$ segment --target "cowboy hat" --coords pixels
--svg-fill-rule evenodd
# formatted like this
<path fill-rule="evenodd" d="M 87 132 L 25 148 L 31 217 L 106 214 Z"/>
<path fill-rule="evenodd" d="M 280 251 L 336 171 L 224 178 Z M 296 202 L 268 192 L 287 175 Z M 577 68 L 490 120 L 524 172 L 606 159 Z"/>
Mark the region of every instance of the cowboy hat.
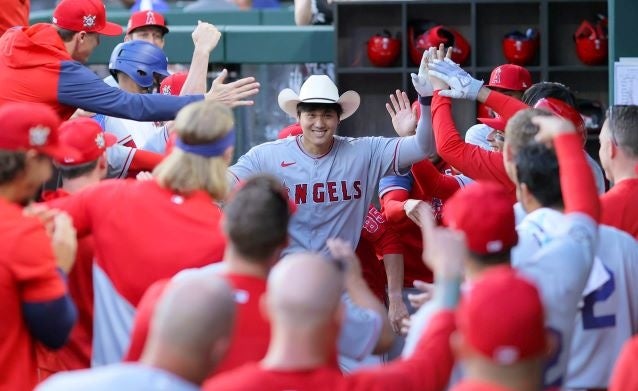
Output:
<path fill-rule="evenodd" d="M 343 112 L 340 118 L 342 120 L 352 115 L 358 109 L 360 102 L 360 97 L 358 93 L 354 91 L 347 91 L 340 96 L 337 88 L 333 81 L 326 75 L 311 75 L 303 84 L 298 95 L 291 89 L 285 89 L 281 91 L 278 97 L 278 102 L 281 109 L 292 117 L 297 118 L 297 105 L 300 103 L 318 103 L 329 104 L 334 103 L 339 104 L 342 108 Z"/>

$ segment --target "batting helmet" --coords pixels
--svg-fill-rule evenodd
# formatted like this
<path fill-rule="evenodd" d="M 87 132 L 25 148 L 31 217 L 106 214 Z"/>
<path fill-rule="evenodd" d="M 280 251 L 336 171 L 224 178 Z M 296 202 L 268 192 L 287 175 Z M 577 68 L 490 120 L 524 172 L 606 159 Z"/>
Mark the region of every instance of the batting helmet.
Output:
<path fill-rule="evenodd" d="M 593 25 L 588 21 L 584 20 L 576 31 L 574 35 L 577 56 L 585 65 L 596 65 L 603 64 L 607 61 L 608 49 L 608 38 L 606 33 L 604 30 L 604 22 L 599 22 Z"/>
<path fill-rule="evenodd" d="M 539 45 L 539 35 L 537 30 L 530 28 L 524 34 L 519 31 L 515 31 L 510 33 L 505 36 L 502 42 L 502 47 L 504 55 L 508 62 L 517 65 L 525 65 L 530 63 L 535 56 Z"/>
<path fill-rule="evenodd" d="M 162 49 L 148 42 L 139 40 L 134 40 L 118 44 L 113 51 L 109 63 L 109 70 L 113 77 L 117 79 L 117 71 L 122 72 L 129 76 L 135 83 L 144 88 L 151 88 L 154 84 L 154 80 L 157 75 L 164 77 L 170 76 L 167 70 L 168 63 L 167 58 Z"/>
<path fill-rule="evenodd" d="M 399 55 L 400 52 L 401 40 L 392 37 L 389 31 L 384 31 L 384 34 L 376 34 L 370 38 L 367 44 L 367 54 L 370 61 L 373 65 L 380 67 L 387 67 L 393 64 Z"/>
<path fill-rule="evenodd" d="M 574 126 L 578 134 L 586 141 L 587 136 L 587 132 L 583 118 L 576 108 L 561 100 L 553 98 L 541 98 L 534 106 L 534 108 L 546 110 L 551 113 L 571 122 Z"/>

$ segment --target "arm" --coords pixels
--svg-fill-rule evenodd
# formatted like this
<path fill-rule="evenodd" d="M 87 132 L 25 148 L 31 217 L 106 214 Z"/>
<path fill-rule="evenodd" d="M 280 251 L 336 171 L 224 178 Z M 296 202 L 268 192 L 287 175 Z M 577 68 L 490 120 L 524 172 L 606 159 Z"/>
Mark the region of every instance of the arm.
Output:
<path fill-rule="evenodd" d="M 309 25 L 312 21 L 312 17 L 311 0 L 294 0 L 294 14 L 295 24 L 298 26 Z"/>
<path fill-rule="evenodd" d="M 77 316 L 77 309 L 67 293 L 60 298 L 46 301 L 30 302 L 22 302 L 22 312 L 28 329 L 32 336 L 50 349 L 60 349 L 66 342 L 75 323 Z"/>
<path fill-rule="evenodd" d="M 493 91 L 486 87 L 482 87 L 476 99 L 480 102 L 485 104 L 496 112 L 502 117 L 507 120 L 515 115 L 518 111 L 530 108 L 526 104 L 519 100 L 496 91 Z"/>
<path fill-rule="evenodd" d="M 195 46 L 188 74 L 181 91 L 179 95 L 202 94 L 206 92 L 206 83 L 209 60 L 211 53 L 218 44 L 221 34 L 215 26 L 209 23 L 205 23 L 200 21 L 192 34 L 192 38 Z"/>
<path fill-rule="evenodd" d="M 414 179 L 414 185 L 420 188 L 422 194 L 428 194 L 441 200 L 445 200 L 454 194 L 457 190 L 461 188 L 461 185 L 454 176 L 442 174 L 439 171 L 430 160 L 426 159 L 417 163 L 412 166 L 412 172 Z"/>
<path fill-rule="evenodd" d="M 388 316 L 393 330 L 396 334 L 400 334 L 402 320 L 410 315 L 403 300 L 404 266 L 403 254 L 386 254 L 383 258 L 387 279 L 388 299 Z"/>

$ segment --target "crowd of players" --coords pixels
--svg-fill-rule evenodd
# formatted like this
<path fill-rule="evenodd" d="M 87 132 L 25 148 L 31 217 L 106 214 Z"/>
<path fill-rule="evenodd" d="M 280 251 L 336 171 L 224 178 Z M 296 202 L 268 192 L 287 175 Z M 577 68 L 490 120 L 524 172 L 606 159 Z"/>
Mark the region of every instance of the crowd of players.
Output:
<path fill-rule="evenodd" d="M 226 70 L 206 88 L 207 63 L 221 35 L 213 25 L 202 22 L 193 31 L 194 53 L 189 73 L 169 75 L 163 45 L 168 29 L 161 14 L 148 10 L 131 15 L 124 41 L 115 48 L 108 67 L 113 77 L 103 81 L 82 65 L 99 42 L 99 35 L 121 35 L 121 27 L 108 22 L 101 0 L 61 0 L 50 23 L 9 29 L 0 38 L 0 203 L 2 320 L 0 328 L 0 390 L 322 390 L 638 390 L 633 366 L 638 358 L 638 299 L 633 291 L 638 283 L 638 106 L 610 106 L 600 134 L 599 164 L 582 149 L 588 135 L 571 91 L 561 83 L 533 83 L 527 69 L 508 64 L 495 68 L 486 86 L 451 61 L 445 47 L 426 49 L 418 74 L 410 75 L 419 100 L 411 105 L 404 90 L 393 93 L 386 107 L 398 138 L 336 136 L 339 123 L 355 113 L 361 102 L 354 90 L 341 94 L 328 76 L 309 76 L 298 93 L 288 88 L 279 94 L 278 105 L 298 122 L 282 130 L 278 140 L 255 146 L 232 165 L 235 140 L 233 107 L 250 105 L 260 86 L 252 76 L 225 84 Z M 452 118 L 454 99 L 476 100 L 491 112 L 461 138 Z M 54 172 L 61 178 L 55 190 L 40 191 Z"/>

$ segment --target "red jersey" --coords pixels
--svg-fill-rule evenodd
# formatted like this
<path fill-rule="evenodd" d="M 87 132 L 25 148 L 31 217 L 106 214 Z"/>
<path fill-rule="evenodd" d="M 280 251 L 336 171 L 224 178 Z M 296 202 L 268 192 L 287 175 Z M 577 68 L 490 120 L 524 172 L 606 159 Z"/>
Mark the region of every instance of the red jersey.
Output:
<path fill-rule="evenodd" d="M 0 321 L 0 335 L 2 339 L 0 346 L 0 389 L 13 391 L 32 390 L 37 382 L 37 366 L 34 339 L 32 338 L 23 318 L 22 302 L 44 302 L 62 298 L 66 291 L 65 285 L 56 268 L 56 262 L 47 232 L 39 219 L 32 217 L 24 217 L 22 208 L 0 197 L 0 235 L 2 239 L 0 243 L 0 308 L 2 308 L 2 321 Z"/>
<path fill-rule="evenodd" d="M 606 193 L 600 197 L 602 210 L 601 219 L 601 224 L 612 226 L 628 233 L 638 239 L 638 177 L 621 181 L 616 184 Z"/>
<path fill-rule="evenodd" d="M 29 20 L 30 0 L 10 0 L 8 1 L 4 1 L 2 7 L 0 7 L 0 36 L 8 29 L 15 26 L 28 26 Z"/>
<path fill-rule="evenodd" d="M 609 385 L 609 391 L 621 391 L 638 389 L 638 374 L 636 371 L 636 366 L 638 363 L 638 337 L 634 337 L 626 343 L 616 363 Z"/>
<path fill-rule="evenodd" d="M 459 384 L 452 388 L 452 391 L 515 391 L 514 389 L 508 388 L 498 385 L 492 383 L 482 382 L 471 380 L 466 380 L 459 383 Z"/>
<path fill-rule="evenodd" d="M 250 364 L 215 377 L 206 384 L 204 390 L 223 390 L 227 391 L 244 390 L 278 391 L 283 390 L 330 390 L 334 391 L 369 390 L 413 390 L 426 391 L 443 389 L 447 385 L 454 360 L 449 343 L 450 336 L 454 329 L 454 316 L 452 312 L 447 311 L 438 314 L 433 318 L 430 326 L 420 340 L 413 356 L 405 360 L 396 361 L 386 366 L 358 371 L 344 376 L 338 371 L 328 366 L 298 371 L 284 371 L 264 369 L 258 363 Z"/>
<path fill-rule="evenodd" d="M 53 351 L 40 344 L 37 351 L 38 357 L 38 365 L 40 372 L 40 381 L 57 372 L 80 369 L 89 368 L 91 363 L 93 324 L 93 282 L 92 278 L 93 244 L 92 236 L 87 236 L 78 240 L 78 245 L 75 262 L 67 278 L 67 283 L 70 295 L 75 303 L 78 311 L 78 319 L 70 334 L 68 342 L 59 350 Z M 41 195 L 44 202 L 71 195 L 61 188 L 54 191 L 46 191 Z"/>

